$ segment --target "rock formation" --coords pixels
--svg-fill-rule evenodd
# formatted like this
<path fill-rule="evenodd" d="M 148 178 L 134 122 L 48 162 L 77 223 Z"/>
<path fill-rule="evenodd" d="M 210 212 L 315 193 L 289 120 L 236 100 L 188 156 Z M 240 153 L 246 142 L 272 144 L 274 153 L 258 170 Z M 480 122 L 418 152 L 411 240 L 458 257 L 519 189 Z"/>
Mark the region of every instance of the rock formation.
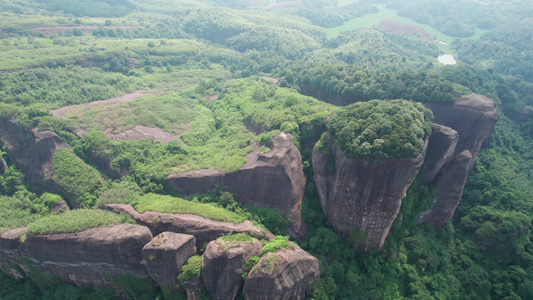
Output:
<path fill-rule="evenodd" d="M 23 129 L 13 120 L 0 120 L 0 138 L 4 139 L 6 143 L 7 152 L 10 158 L 25 175 L 26 182 L 32 186 L 32 192 L 41 193 L 45 191 L 58 192 L 60 190 L 47 170 L 51 170 L 52 159 L 56 149 L 61 148 L 71 149 L 71 147 L 60 139 L 58 135 L 51 131 L 40 131 L 36 129 L 29 131 Z"/>
<path fill-rule="evenodd" d="M 255 205 L 263 208 L 276 209 L 283 212 L 290 220 L 289 233 L 294 236 L 302 235 L 305 231 L 301 223 L 301 206 L 305 185 L 305 177 L 302 170 L 302 160 L 290 134 L 281 133 L 266 144 L 271 151 L 263 154 L 260 149 L 256 149 L 246 156 L 247 162 L 240 170 L 230 173 L 226 173 L 213 170 L 198 170 L 175 174 L 171 174 L 167 179 L 167 189 L 184 193 L 203 192 L 216 189 L 217 183 L 233 194 L 236 200 L 245 205 Z"/>
<path fill-rule="evenodd" d="M 236 233 L 245 233 L 257 237 L 271 239 L 274 237 L 271 233 L 265 231 L 259 227 L 254 225 L 248 220 L 238 224 L 213 220 L 190 214 L 175 214 L 147 211 L 142 214 L 138 213 L 131 205 L 119 204 L 107 204 L 107 208 L 118 213 L 124 213 L 130 215 L 137 223 L 148 227 L 155 236 L 166 231 L 189 234 L 194 236 L 196 240 L 196 246 L 199 250 L 205 242 L 207 243 L 231 232 Z"/>
<path fill-rule="evenodd" d="M 458 141 L 459 137 L 457 132 L 449 127 L 437 124 L 434 124 L 431 136 L 429 138 L 427 151 L 423 167 L 422 178 L 423 182 L 426 184 L 432 183 L 444 165 L 446 165 L 453 159 Z"/>
<path fill-rule="evenodd" d="M 163 232 L 150 241 L 150 243 L 146 244 L 142 250 L 142 254 L 143 260 L 150 275 L 159 285 L 172 289 L 176 289 L 178 285 L 177 277 L 181 271 L 181 267 L 187 263 L 188 258 L 196 254 L 196 239 L 191 235 L 168 232 Z"/>
<path fill-rule="evenodd" d="M 494 101 L 482 95 L 473 94 L 469 97 L 457 100 L 455 104 L 439 103 L 433 103 L 428 105 L 435 117 L 434 122 L 442 124 L 456 131 L 459 138 L 453 154 L 453 162 L 448 155 L 451 151 L 453 131 L 447 129 L 448 135 L 443 131 L 441 126 L 430 138 L 428 158 L 424 171 L 424 183 L 430 183 L 434 182 L 437 187 L 437 195 L 431 209 L 419 215 L 418 223 L 430 221 L 439 228 L 452 217 L 461 197 L 468 173 L 472 167 L 483 142 L 492 132 L 497 119 L 497 113 Z"/>
<path fill-rule="evenodd" d="M 1 235 L 0 244 L 2 254 L 8 254 L 9 258 L 2 256 L 2 266 L 4 270 L 4 261 L 10 259 L 10 264 L 15 264 L 24 271 L 27 267 L 26 263 L 33 265 L 49 276 L 54 276 L 66 282 L 85 287 L 114 287 L 112 280 L 126 274 L 130 274 L 136 277 L 149 277 L 146 269 L 141 263 L 141 248 L 153 238 L 147 227 L 137 225 L 125 224 L 111 227 L 91 229 L 74 234 L 33 235 L 28 233 L 26 238 L 21 240 L 18 236 L 24 232 L 24 228 L 8 231 Z M 22 261 L 21 257 L 25 258 L 26 262 Z"/>
<path fill-rule="evenodd" d="M 218 239 L 208 244 L 203 256 L 202 267 L 202 279 L 207 289 L 211 293 L 212 299 L 223 300 L 231 300 L 235 298 L 242 288 L 244 281 L 242 277 L 244 270 L 245 263 L 250 257 L 259 255 L 261 251 L 261 243 L 255 239 L 251 242 L 229 242 Z"/>
<path fill-rule="evenodd" d="M 322 153 L 315 148 L 313 152 L 313 160 L 314 178 L 324 213 L 335 229 L 343 238 L 350 241 L 355 247 L 370 248 L 381 248 L 400 209 L 401 202 L 423 163 L 425 150 L 415 158 L 389 160 L 384 162 L 380 162 L 374 159 L 348 159 L 337 146 L 335 141 L 329 137 L 329 153 Z M 332 174 L 328 169 L 330 164 L 334 164 L 335 169 Z"/>
<path fill-rule="evenodd" d="M 250 272 L 247 277 L 243 289 L 243 293 L 246 299 L 261 300 L 270 300 L 274 299 L 279 300 L 290 300 L 305 299 L 305 290 L 318 279 L 320 273 L 318 260 L 301 249 L 297 248 L 292 250 L 287 249 L 281 250 L 275 253 L 268 253 L 263 256 L 255 267 Z"/>
<path fill-rule="evenodd" d="M 0 155 L 0 175 L 5 173 L 5 172 L 7 169 L 8 168 L 6 163 L 4 159 Z"/>
<path fill-rule="evenodd" d="M 464 151 L 456 155 L 453 160 L 446 168 L 441 171 L 438 179 L 436 185 L 438 191 L 433 205 L 431 209 L 419 215 L 418 223 L 430 221 L 436 226 L 441 226 L 453 216 L 454 212 L 458 205 L 462 195 L 463 189 L 467 179 L 469 162 L 472 160 L 472 154 L 467 150 Z"/>

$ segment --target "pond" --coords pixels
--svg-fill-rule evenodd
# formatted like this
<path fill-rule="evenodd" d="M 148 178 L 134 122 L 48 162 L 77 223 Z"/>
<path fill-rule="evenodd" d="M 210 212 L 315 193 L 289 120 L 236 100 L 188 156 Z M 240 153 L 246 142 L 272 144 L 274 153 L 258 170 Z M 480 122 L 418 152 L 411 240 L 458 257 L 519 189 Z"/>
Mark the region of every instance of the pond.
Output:
<path fill-rule="evenodd" d="M 456 62 L 453 56 L 449 54 L 444 54 L 446 55 L 439 55 L 438 58 L 439 63 L 443 64 L 444 65 L 455 65 L 456 63 Z"/>

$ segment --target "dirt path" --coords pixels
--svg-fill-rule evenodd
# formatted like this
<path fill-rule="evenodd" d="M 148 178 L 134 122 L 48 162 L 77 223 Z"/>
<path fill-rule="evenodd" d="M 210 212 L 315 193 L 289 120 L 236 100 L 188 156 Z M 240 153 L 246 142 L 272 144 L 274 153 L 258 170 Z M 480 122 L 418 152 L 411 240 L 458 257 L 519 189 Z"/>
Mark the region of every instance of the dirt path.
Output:
<path fill-rule="evenodd" d="M 104 104 L 120 104 L 124 102 L 124 101 L 128 101 L 135 100 L 143 96 L 155 95 L 153 93 L 149 93 L 145 90 L 137 90 L 135 92 L 118 97 L 105 100 L 94 101 L 86 104 L 72 105 L 62 107 L 58 109 L 52 111 L 53 116 L 61 118 L 66 118 L 66 113 L 75 109 L 78 107 L 90 106 L 94 106 Z"/>

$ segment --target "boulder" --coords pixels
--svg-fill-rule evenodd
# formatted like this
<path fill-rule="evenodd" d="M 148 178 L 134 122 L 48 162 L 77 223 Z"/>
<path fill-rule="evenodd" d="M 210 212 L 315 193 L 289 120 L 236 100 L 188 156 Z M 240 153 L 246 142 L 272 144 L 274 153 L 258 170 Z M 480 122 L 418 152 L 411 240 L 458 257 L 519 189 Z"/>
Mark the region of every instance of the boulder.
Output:
<path fill-rule="evenodd" d="M 456 147 L 459 139 L 457 131 L 454 130 L 449 127 L 437 124 L 433 124 L 433 129 L 428 141 L 428 148 L 423 166 L 422 179 L 425 184 L 432 183 L 442 168 L 452 160 L 454 156 Z"/>
<path fill-rule="evenodd" d="M 297 248 L 292 250 L 288 249 L 280 250 L 275 253 L 268 253 L 263 256 L 255 267 L 249 273 L 244 283 L 243 292 L 245 299 L 262 300 L 279 300 L 283 299 L 290 300 L 305 299 L 306 289 L 317 280 L 320 274 L 318 260 L 303 250 L 296 247 Z"/>
<path fill-rule="evenodd" d="M 4 159 L 0 155 L 0 175 L 5 173 L 5 172 L 7 169 L 8 168 L 6 163 Z"/>
<path fill-rule="evenodd" d="M 251 242 L 229 242 L 218 239 L 208 244 L 203 256 L 202 265 L 202 279 L 206 287 L 211 294 L 212 299 L 223 300 L 233 300 L 241 290 L 244 282 L 242 276 L 244 272 L 245 263 L 250 257 L 259 255 L 262 248 L 261 244 L 256 238 Z"/>
<path fill-rule="evenodd" d="M 113 280 L 123 275 L 130 274 L 136 277 L 150 277 L 145 267 L 141 264 L 142 258 L 142 247 L 152 240 L 152 235 L 148 228 L 138 225 L 122 224 L 110 227 L 89 229 L 78 233 L 65 234 L 35 235 L 28 234 L 24 242 L 20 243 L 19 248 L 20 254 L 32 264 L 49 276 L 55 276 L 66 282 L 85 287 L 114 287 Z"/>
<path fill-rule="evenodd" d="M 70 211 L 70 210 L 67 203 L 63 200 L 61 200 L 51 205 L 50 210 L 51 213 L 62 213 Z"/>
<path fill-rule="evenodd" d="M 414 158 L 394 159 L 383 162 L 371 158 L 359 159 L 348 159 L 337 146 L 335 141 L 329 137 L 329 152 L 323 153 L 318 150 L 316 146 L 313 152 L 313 162 L 314 178 L 324 213 L 336 231 L 345 239 L 350 241 L 355 248 L 381 248 L 398 213 L 403 199 L 423 163 L 425 150 Z M 331 173 L 331 165 L 336 167 Z"/>
<path fill-rule="evenodd" d="M 305 230 L 301 222 L 301 207 L 305 185 L 305 177 L 302 170 L 302 160 L 298 150 L 295 146 L 292 136 L 283 132 L 265 144 L 271 151 L 263 154 L 258 147 L 252 152 L 246 156 L 247 163 L 242 166 L 240 170 L 228 173 L 212 170 L 197 170 L 176 174 L 172 174 L 167 177 L 166 184 L 167 190 L 188 194 L 198 192 L 214 191 L 218 185 L 226 189 L 234 195 L 235 199 L 244 205 L 255 205 L 263 208 L 276 209 L 283 212 L 290 220 L 289 234 L 293 236 L 301 236 L 305 234 Z"/>
<path fill-rule="evenodd" d="M 142 257 L 148 271 L 153 280 L 157 282 L 161 286 L 167 287 L 171 289 L 176 289 L 178 285 L 177 277 L 181 271 L 181 267 L 186 264 L 189 257 L 196 255 L 196 241 L 193 235 L 181 234 L 170 232 L 163 232 L 146 244 L 142 250 Z"/>
<path fill-rule="evenodd" d="M 456 155 L 450 165 L 442 171 L 436 183 L 437 193 L 435 200 L 431 208 L 427 211 L 419 215 L 418 223 L 422 223 L 428 221 L 432 222 L 436 227 L 440 227 L 446 222 L 451 219 L 460 201 L 469 170 L 469 165 L 473 155 L 467 150 L 466 150 Z"/>
<path fill-rule="evenodd" d="M 260 238 L 265 238 L 269 240 L 275 237 L 270 233 L 265 231 L 258 226 L 254 226 L 251 222 L 247 220 L 242 223 L 237 224 L 213 220 L 190 214 L 175 214 L 147 211 L 142 214 L 138 213 L 131 205 L 119 204 L 107 204 L 106 209 L 119 213 L 124 213 L 130 215 L 136 222 L 149 228 L 155 236 L 165 231 L 188 234 L 195 236 L 196 241 L 196 248 L 201 249 L 203 245 L 207 243 L 231 232 L 236 233 L 245 233 Z"/>
<path fill-rule="evenodd" d="M 15 120 L 0 120 L 0 138 L 5 139 L 7 152 L 10 158 L 14 163 L 25 175 L 26 182 L 32 186 L 32 191 L 40 194 L 46 191 L 58 193 L 60 189 L 55 183 L 53 177 L 49 172 L 52 168 L 52 159 L 55 152 L 58 148 L 63 148 L 72 149 L 69 145 L 61 140 L 59 136 L 51 131 L 39 131 L 38 129 L 26 130 L 20 127 Z"/>

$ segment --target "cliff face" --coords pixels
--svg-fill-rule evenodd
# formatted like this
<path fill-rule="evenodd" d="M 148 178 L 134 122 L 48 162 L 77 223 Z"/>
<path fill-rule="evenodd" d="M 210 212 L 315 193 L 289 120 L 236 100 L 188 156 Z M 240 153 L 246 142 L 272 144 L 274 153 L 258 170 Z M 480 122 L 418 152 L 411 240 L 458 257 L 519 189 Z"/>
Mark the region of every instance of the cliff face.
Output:
<path fill-rule="evenodd" d="M 301 206 L 305 185 L 305 177 L 302 170 L 302 160 L 290 134 L 281 133 L 265 145 L 272 150 L 267 153 L 262 153 L 258 148 L 246 156 L 247 162 L 241 169 L 235 172 L 227 173 L 211 170 L 199 170 L 169 175 L 167 179 L 167 189 L 174 190 L 184 193 L 203 192 L 215 189 L 217 184 L 221 185 L 233 194 L 236 200 L 245 205 L 255 205 L 263 208 L 276 209 L 283 212 L 290 220 L 289 233 L 294 236 L 301 236 L 305 231 L 301 223 Z"/>
<path fill-rule="evenodd" d="M 299 86 L 303 94 L 304 94 L 337 106 L 345 106 L 357 102 L 357 100 L 349 97 L 338 94 L 334 94 L 322 89 L 317 88 L 307 85 L 300 84 Z"/>
<path fill-rule="evenodd" d="M 63 148 L 72 149 L 69 145 L 64 142 L 53 131 L 40 131 L 36 129 L 29 131 L 23 129 L 13 120 L 4 120 L 0 122 L 0 137 L 6 141 L 7 151 L 10 158 L 24 173 L 26 182 L 32 186 L 32 190 L 37 193 L 41 193 L 45 191 L 59 192 L 59 188 L 55 183 L 52 176 L 46 171 L 52 169 L 52 161 L 53 155 L 58 148 Z"/>
<path fill-rule="evenodd" d="M 26 270 L 26 265 L 22 259 L 23 256 L 32 265 L 36 267 L 49 276 L 55 276 L 66 282 L 74 284 L 78 286 L 113 287 L 112 279 L 122 275 L 131 274 L 137 277 L 148 277 L 145 267 L 141 263 L 141 248 L 153 238 L 150 232 L 145 226 L 125 224 L 106 228 L 100 228 L 92 229 L 73 234 L 33 235 L 28 234 L 25 240 L 20 240 L 18 234 L 24 232 L 25 228 L 8 231 L 0 236 L 0 245 L 2 254 L 2 268 L 5 269 L 6 262 L 13 270 L 13 264 L 19 266 L 22 270 Z"/>
<path fill-rule="evenodd" d="M 435 226 L 440 227 L 452 217 L 461 197 L 468 173 L 472 167 L 483 143 L 492 133 L 497 119 L 497 113 L 494 101 L 484 96 L 474 94 L 468 98 L 457 100 L 455 104 L 434 103 L 427 106 L 433 111 L 435 117 L 434 122 L 448 126 L 449 130 L 441 126 L 439 130 L 436 130 L 430 138 L 428 152 L 428 159 L 424 168 L 424 180 L 426 184 L 435 183 L 437 190 L 437 195 L 431 209 L 419 215 L 419 222 L 431 221 Z M 450 154 L 455 140 L 453 131 L 457 132 L 458 140 L 451 158 Z"/>
<path fill-rule="evenodd" d="M 213 241 L 208 244 L 203 256 L 202 265 L 202 279 L 206 287 L 211 294 L 213 299 L 224 300 L 231 300 L 235 298 L 241 289 L 244 281 L 242 276 L 244 272 L 245 263 L 250 257 L 259 255 L 262 248 L 261 243 L 254 238 L 253 242 L 221 242 L 222 245 L 219 245 L 218 241 Z"/>
<path fill-rule="evenodd" d="M 246 279 L 243 289 L 243 293 L 246 299 L 260 300 L 264 299 L 291 300 L 305 299 L 305 290 L 318 279 L 320 273 L 318 260 L 301 249 L 298 248 L 293 250 L 286 249 L 273 253 L 268 253 L 263 256 L 255 267 L 251 270 Z"/>
<path fill-rule="evenodd" d="M 330 139 L 329 144 L 330 153 L 322 153 L 315 149 L 313 153 L 313 160 L 314 178 L 324 213 L 335 229 L 344 239 L 350 240 L 357 246 L 365 249 L 382 247 L 390 229 L 400 209 L 401 202 L 423 163 L 425 151 L 415 158 L 390 160 L 382 163 L 373 159 L 362 159 L 358 160 L 346 158 L 334 141 Z M 334 164 L 335 168 L 333 172 L 328 171 L 330 164 Z"/>

